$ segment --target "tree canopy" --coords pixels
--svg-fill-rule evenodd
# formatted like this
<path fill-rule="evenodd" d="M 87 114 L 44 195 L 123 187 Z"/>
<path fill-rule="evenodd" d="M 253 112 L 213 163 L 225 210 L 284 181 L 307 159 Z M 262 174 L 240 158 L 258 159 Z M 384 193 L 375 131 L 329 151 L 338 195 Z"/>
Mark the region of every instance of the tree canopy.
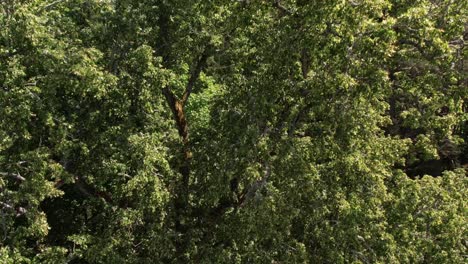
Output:
<path fill-rule="evenodd" d="M 176 0 L 3 0 L 0 5 L 0 263 L 466 263 L 467 245 L 468 93 L 467 70 L 468 2 L 448 0 L 224 0 L 202 1 Z"/>

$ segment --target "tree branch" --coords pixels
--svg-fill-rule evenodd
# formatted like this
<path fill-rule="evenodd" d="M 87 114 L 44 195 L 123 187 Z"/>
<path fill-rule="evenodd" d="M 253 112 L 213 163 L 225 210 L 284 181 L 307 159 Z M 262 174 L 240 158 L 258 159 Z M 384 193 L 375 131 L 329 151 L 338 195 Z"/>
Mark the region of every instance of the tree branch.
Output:
<path fill-rule="evenodd" d="M 280 1 L 281 0 L 273 0 L 273 7 L 277 8 L 280 12 L 281 17 L 282 16 L 291 15 L 294 13 L 288 9 L 281 4 Z"/>
<path fill-rule="evenodd" d="M 26 179 L 19 174 L 12 173 L 0 172 L 0 175 L 3 176 L 7 176 L 11 177 L 16 180 L 22 182 L 26 180 Z"/>
<path fill-rule="evenodd" d="M 46 10 L 62 2 L 64 2 L 67 0 L 58 0 L 56 1 L 55 1 L 46 5 L 41 8 L 44 10 Z"/>
<path fill-rule="evenodd" d="M 0 202 L 0 206 L 1 205 L 3 209 L 11 210 L 16 212 L 16 217 L 18 217 L 28 212 L 27 211 L 24 207 L 16 207 L 10 204 L 2 202 Z"/>
<path fill-rule="evenodd" d="M 236 193 L 237 201 L 233 199 L 229 201 L 224 200 L 219 203 L 209 214 L 212 222 L 216 222 L 216 220 L 223 216 L 226 211 L 231 208 L 236 209 L 244 207 L 246 203 L 252 199 L 255 195 L 257 191 L 265 187 L 269 178 L 271 174 L 271 167 L 269 163 L 265 163 L 265 173 L 264 177 L 258 180 L 248 187 L 247 187 L 239 194 Z"/>
<path fill-rule="evenodd" d="M 0 202 L 0 204 L 4 210 L 5 209 L 13 210 L 15 208 L 11 205 L 3 202 Z"/>
<path fill-rule="evenodd" d="M 308 74 L 310 70 L 310 56 L 306 49 L 304 47 L 301 52 L 300 63 L 301 61 L 301 68 L 303 79 L 307 79 Z"/>
<path fill-rule="evenodd" d="M 265 187 L 267 183 L 267 181 L 271 174 L 271 169 L 270 164 L 267 163 L 264 165 L 265 169 L 265 173 L 264 177 L 260 179 L 255 182 L 248 188 L 244 191 L 244 195 L 240 197 L 239 206 L 239 207 L 243 207 L 250 200 L 254 197 L 257 192 Z"/>
<path fill-rule="evenodd" d="M 86 197 L 89 198 L 93 197 L 94 198 L 100 198 L 104 199 L 107 203 L 112 204 L 113 200 L 110 194 L 108 193 L 99 191 L 95 189 L 95 188 L 84 182 L 82 178 L 77 176 L 74 176 L 75 181 L 73 185 L 76 189 L 77 190 Z M 65 184 L 68 184 L 63 180 L 59 180 L 55 182 L 54 187 L 58 189 L 62 188 Z"/>
<path fill-rule="evenodd" d="M 181 101 L 182 105 L 185 105 L 191 93 L 196 81 L 198 80 L 200 74 L 203 69 L 210 54 L 210 46 L 212 45 L 207 45 L 204 50 L 202 54 L 199 58 L 195 66 L 195 67 L 192 71 L 191 75 L 187 84 L 186 89 L 182 97 Z"/>

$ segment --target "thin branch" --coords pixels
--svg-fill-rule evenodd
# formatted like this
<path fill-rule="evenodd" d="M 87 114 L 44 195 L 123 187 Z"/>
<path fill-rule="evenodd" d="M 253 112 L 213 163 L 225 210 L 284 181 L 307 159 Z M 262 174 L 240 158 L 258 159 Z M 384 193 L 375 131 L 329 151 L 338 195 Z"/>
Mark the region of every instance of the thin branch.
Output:
<path fill-rule="evenodd" d="M 19 174 L 12 173 L 0 172 L 0 175 L 3 176 L 7 176 L 11 177 L 16 180 L 22 182 L 27 180 Z"/>
<path fill-rule="evenodd" d="M 210 45 L 206 46 L 202 54 L 198 60 L 192 72 L 186 87 L 186 89 L 182 97 L 181 101 L 182 105 L 185 105 L 192 91 L 195 84 L 198 79 L 200 74 L 203 69 L 210 54 Z"/>
<path fill-rule="evenodd" d="M 113 200 L 111 196 L 111 194 L 104 192 L 96 190 L 94 187 L 86 183 L 83 179 L 83 177 L 77 176 L 70 172 L 67 167 L 67 161 L 65 161 L 60 162 L 60 163 L 67 172 L 67 173 L 72 174 L 75 180 L 73 184 L 78 191 L 85 196 L 89 198 L 91 197 L 98 198 L 103 198 L 107 203 L 112 204 L 113 204 Z M 67 183 L 66 181 L 62 179 L 55 182 L 54 187 L 58 189 L 62 188 Z"/>
<path fill-rule="evenodd" d="M 420 44 L 414 41 L 412 41 L 408 39 L 400 39 L 399 41 L 398 39 L 398 44 L 401 45 L 407 45 L 411 46 L 415 48 L 423 55 L 425 55 L 425 51 L 421 46 Z"/>
<path fill-rule="evenodd" d="M 16 212 L 16 217 L 18 217 L 28 212 L 27 211 L 24 207 L 15 207 L 12 205 L 7 203 L 1 202 L 0 201 L 0 205 L 4 208 L 2 209 L 13 210 Z"/>
<path fill-rule="evenodd" d="M 267 163 L 263 166 L 265 166 L 265 173 L 264 177 L 258 180 L 254 183 L 245 191 L 244 192 L 245 196 L 244 194 L 240 199 L 239 203 L 239 207 L 243 207 L 246 203 L 254 197 L 257 192 L 265 187 L 267 183 L 267 181 L 271 174 L 271 169 L 270 165 Z"/>
<path fill-rule="evenodd" d="M 283 16 L 287 15 L 291 15 L 294 13 L 287 8 L 283 6 L 280 2 L 280 0 L 273 0 L 273 7 L 277 8 L 280 12 L 280 15 Z"/>
<path fill-rule="evenodd" d="M 301 68 L 303 79 L 307 79 L 309 71 L 310 71 L 310 56 L 306 49 L 304 47 L 301 52 L 301 56 L 300 58 L 301 64 Z"/>
<path fill-rule="evenodd" d="M 53 2 L 49 4 L 48 4 L 41 8 L 44 10 L 46 10 L 62 2 L 68 1 L 66 0 L 58 0 Z"/>
<path fill-rule="evenodd" d="M 210 213 L 211 221 L 216 222 L 216 219 L 218 219 L 224 215 L 224 213 L 228 211 L 228 209 L 232 208 L 236 210 L 245 206 L 245 204 L 253 198 L 258 190 L 260 190 L 265 187 L 269 178 L 271 174 L 271 168 L 269 164 L 265 164 L 265 173 L 264 177 L 260 179 L 248 187 L 239 194 L 236 194 L 237 200 L 224 201 L 219 203 Z"/>
<path fill-rule="evenodd" d="M 97 190 L 92 186 L 91 186 L 84 182 L 81 178 L 77 177 L 76 180 L 75 185 L 80 192 L 86 196 L 89 197 L 101 198 L 105 200 L 108 204 L 113 204 L 113 201 L 109 193 L 103 192 Z"/>
<path fill-rule="evenodd" d="M 289 136 L 293 136 L 298 124 L 305 115 L 309 113 L 310 109 L 313 107 L 314 103 L 315 102 L 311 101 L 303 106 L 303 107 L 294 118 L 290 124 L 289 123 L 288 134 Z"/>

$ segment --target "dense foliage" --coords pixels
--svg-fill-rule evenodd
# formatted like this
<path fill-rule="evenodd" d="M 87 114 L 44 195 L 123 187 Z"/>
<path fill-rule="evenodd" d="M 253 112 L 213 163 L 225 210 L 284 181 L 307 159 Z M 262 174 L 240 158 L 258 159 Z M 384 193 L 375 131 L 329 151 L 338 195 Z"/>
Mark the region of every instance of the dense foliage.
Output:
<path fill-rule="evenodd" d="M 195 1 L 183 0 L 57 0 L 2 0 L 0 8 L 0 263 L 467 263 L 467 238 L 468 98 L 465 42 L 468 35 L 468 2 L 448 0 L 238 0 Z"/>

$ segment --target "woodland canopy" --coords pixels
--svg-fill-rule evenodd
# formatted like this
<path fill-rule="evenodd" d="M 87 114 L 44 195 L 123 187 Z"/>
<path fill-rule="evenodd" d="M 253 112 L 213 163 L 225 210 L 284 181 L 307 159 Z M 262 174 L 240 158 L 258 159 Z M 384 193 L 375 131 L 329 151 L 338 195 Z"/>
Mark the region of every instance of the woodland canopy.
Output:
<path fill-rule="evenodd" d="M 468 82 L 467 73 L 468 1 L 457 0 L 138 0 L 1 0 L 0 5 L 0 263 L 384 263 L 467 263 Z"/>

